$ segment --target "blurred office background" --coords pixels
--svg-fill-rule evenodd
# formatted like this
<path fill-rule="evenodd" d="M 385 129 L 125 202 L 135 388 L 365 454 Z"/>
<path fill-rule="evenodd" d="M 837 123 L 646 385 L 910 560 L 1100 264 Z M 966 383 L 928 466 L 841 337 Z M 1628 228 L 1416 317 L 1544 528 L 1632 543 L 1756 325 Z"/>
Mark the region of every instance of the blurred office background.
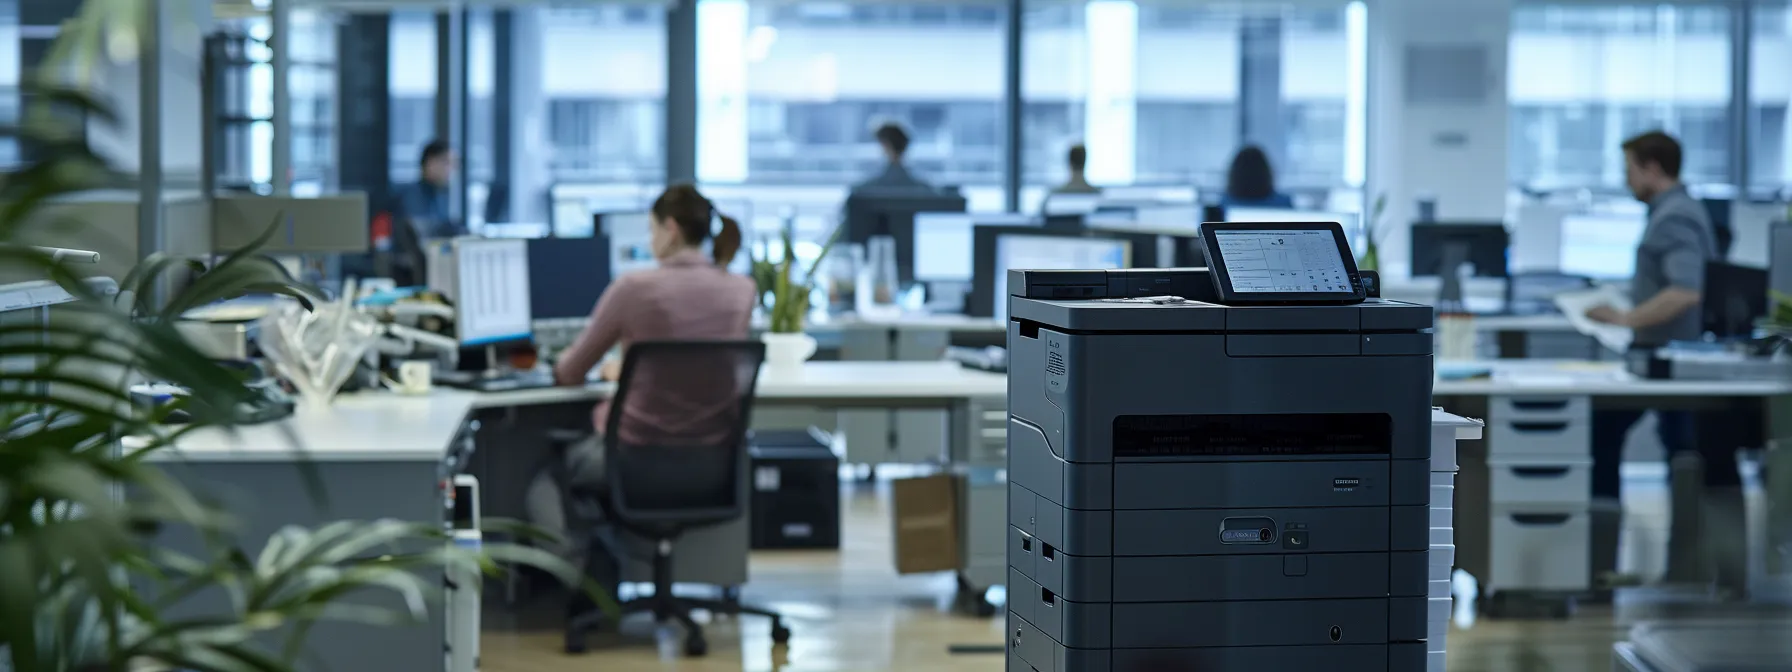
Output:
<path fill-rule="evenodd" d="M 214 5 L 212 30 L 235 36 L 218 123 L 226 184 L 271 191 L 276 172 L 275 119 L 288 114 L 291 147 L 286 171 L 296 194 L 365 189 L 376 204 L 394 185 L 416 180 L 419 148 L 437 136 L 464 150 L 455 207 L 471 223 L 547 223 L 607 209 L 636 208 L 669 181 L 697 181 L 725 207 L 768 231 L 794 215 L 803 235 L 823 235 L 850 185 L 881 165 L 871 126 L 888 119 L 903 122 L 914 135 L 910 166 L 935 184 L 959 186 L 975 211 L 1037 211 L 1045 190 L 1065 178 L 1064 151 L 1078 141 L 1090 147 L 1090 180 L 1117 193 L 1162 200 L 1194 200 L 1221 189 L 1230 155 L 1245 142 L 1267 149 L 1282 185 L 1304 207 L 1355 212 L 1385 194 L 1389 224 L 1411 221 L 1418 198 L 1435 199 L 1440 218 L 1504 220 L 1522 228 L 1518 210 L 1527 202 L 1565 201 L 1580 209 L 1633 208 L 1623 190 L 1622 138 L 1655 127 L 1675 133 L 1687 147 L 1686 178 L 1703 195 L 1772 201 L 1792 191 L 1792 15 L 1785 1 L 1660 3 L 1471 1 L 943 0 L 442 3 L 422 1 L 228 0 Z M 17 118 L 17 82 L 61 10 L 28 0 L 4 0 L 0 11 L 0 48 L 0 120 Z M 286 14 L 288 110 L 276 110 L 272 49 L 275 10 Z M 1393 276 L 1404 272 L 1404 226 L 1391 227 L 1382 257 Z M 0 163 L 18 162 L 15 141 L 0 138 Z"/>

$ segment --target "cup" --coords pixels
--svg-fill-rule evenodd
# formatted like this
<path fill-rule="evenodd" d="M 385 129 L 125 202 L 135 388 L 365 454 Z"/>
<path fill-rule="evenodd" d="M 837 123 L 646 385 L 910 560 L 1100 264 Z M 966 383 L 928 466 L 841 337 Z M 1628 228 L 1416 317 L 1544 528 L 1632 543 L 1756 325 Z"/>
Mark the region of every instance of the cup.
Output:
<path fill-rule="evenodd" d="M 399 392 L 405 394 L 425 394 L 429 392 L 432 386 L 433 364 L 427 360 L 409 360 L 400 363 L 397 369 L 397 376 L 394 387 Z"/>

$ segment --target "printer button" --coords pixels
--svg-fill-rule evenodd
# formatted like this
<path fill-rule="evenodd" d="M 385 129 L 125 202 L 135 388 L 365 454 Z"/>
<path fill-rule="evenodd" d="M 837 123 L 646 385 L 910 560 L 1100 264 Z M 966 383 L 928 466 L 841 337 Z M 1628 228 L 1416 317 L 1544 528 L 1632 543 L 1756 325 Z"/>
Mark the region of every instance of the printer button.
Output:
<path fill-rule="evenodd" d="M 1291 577 L 1303 577 L 1307 575 L 1308 569 L 1308 556 L 1302 555 L 1286 555 L 1284 558 L 1284 576 Z"/>
<path fill-rule="evenodd" d="M 1288 531 L 1284 533 L 1283 542 L 1283 548 L 1286 550 L 1303 551 L 1308 550 L 1308 533 L 1305 531 Z"/>

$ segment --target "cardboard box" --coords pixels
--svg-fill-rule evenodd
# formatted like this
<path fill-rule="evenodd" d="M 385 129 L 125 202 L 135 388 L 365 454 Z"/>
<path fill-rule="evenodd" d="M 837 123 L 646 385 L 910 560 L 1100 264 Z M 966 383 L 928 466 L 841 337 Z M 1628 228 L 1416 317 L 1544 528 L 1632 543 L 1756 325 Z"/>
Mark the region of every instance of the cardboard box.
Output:
<path fill-rule="evenodd" d="M 895 565 L 899 574 L 908 574 L 957 570 L 961 562 L 960 532 L 958 528 L 958 477 L 949 473 L 923 477 L 895 480 L 892 484 Z"/>

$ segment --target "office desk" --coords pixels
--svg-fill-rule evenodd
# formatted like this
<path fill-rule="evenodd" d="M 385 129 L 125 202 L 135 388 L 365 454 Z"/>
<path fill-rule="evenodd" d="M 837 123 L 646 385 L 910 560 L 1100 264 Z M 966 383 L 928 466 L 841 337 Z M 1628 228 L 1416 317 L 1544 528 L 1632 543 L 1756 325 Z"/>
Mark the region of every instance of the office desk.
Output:
<path fill-rule="evenodd" d="M 891 460 L 910 463 L 940 463 L 964 474 L 960 491 L 959 524 L 964 561 L 960 570 L 961 588 L 980 599 L 984 590 L 1005 578 L 1005 484 L 992 477 L 1005 461 L 1006 375 L 966 369 L 948 362 L 810 362 L 794 373 L 763 369 L 756 387 L 755 416 L 763 409 L 824 409 L 844 414 L 856 412 L 933 412 L 946 419 L 930 440 L 903 444 L 914 449 Z M 480 478 L 485 515 L 520 519 L 525 513 L 526 486 L 548 456 L 539 429 L 546 427 L 589 427 L 591 406 L 611 393 L 612 386 L 600 383 L 581 388 L 554 388 L 482 394 L 474 404 L 474 417 L 480 419 L 476 450 L 467 470 Z M 692 550 L 675 554 L 675 573 L 693 583 L 736 586 L 747 580 L 744 558 L 701 550 L 705 548 L 745 548 L 748 531 L 745 519 L 691 533 L 679 545 Z M 633 563 L 623 571 L 626 580 L 646 580 L 646 564 Z"/>
<path fill-rule="evenodd" d="M 536 408 L 557 407 L 581 427 L 589 427 L 591 404 L 613 392 L 609 383 L 579 388 L 558 388 L 491 393 L 438 389 L 419 397 L 383 393 L 344 395 L 325 408 L 303 407 L 287 420 L 234 430 L 194 432 L 151 458 L 194 492 L 219 499 L 238 520 L 242 547 L 254 557 L 278 529 L 291 525 L 315 527 L 334 520 L 392 519 L 437 522 L 445 520 L 441 479 L 463 467 L 481 477 L 483 516 L 521 518 L 523 493 L 546 449 L 543 441 L 505 443 L 505 434 L 482 419 Z M 952 431 L 935 444 L 932 454 L 915 459 L 991 469 L 1002 462 L 1005 442 L 989 428 L 1005 428 L 1006 377 L 939 362 L 815 362 L 794 373 L 762 371 L 756 406 L 813 406 L 831 408 L 919 408 L 944 410 L 952 419 Z M 426 623 L 404 628 L 379 628 L 321 623 L 310 637 L 319 661 L 336 670 L 427 670 L 443 658 L 445 615 L 435 609 Z M 960 527 L 967 551 L 961 578 L 980 594 L 1005 576 L 1005 533 L 990 524 L 1005 524 L 1005 486 L 967 487 Z M 702 534 L 739 535 L 724 541 L 747 547 L 745 519 L 695 534 L 686 540 L 701 546 Z M 196 551 L 200 540 L 179 530 L 168 530 L 156 542 L 177 550 Z M 313 502 L 299 462 L 306 462 L 324 488 L 326 502 Z M 732 586 L 746 581 L 744 561 Z M 680 557 L 701 561 L 704 553 L 687 553 Z M 209 611 L 216 605 L 196 603 L 193 609 Z M 126 440 L 127 450 L 144 442 Z"/>
<path fill-rule="evenodd" d="M 1792 396 L 1792 381 L 1702 381 L 1637 379 L 1616 365 L 1541 361 L 1489 361 L 1494 375 L 1486 380 L 1437 381 L 1434 386 L 1434 403 L 1454 414 L 1487 418 L 1486 441 L 1462 446 L 1456 494 L 1457 566 L 1474 573 L 1491 593 L 1562 595 L 1589 591 L 1594 573 L 1616 566 L 1606 542 L 1592 547 L 1591 451 L 1592 415 L 1595 408 L 1660 408 L 1709 411 L 1769 409 L 1764 436 L 1785 436 L 1789 417 L 1783 408 Z M 1783 480 L 1768 483 L 1770 501 L 1792 501 Z M 1787 542 L 1771 535 L 1787 526 L 1770 520 L 1769 549 Z M 1789 459 L 1776 450 L 1767 456 L 1770 464 Z M 1792 474 L 1792 463 L 1769 471 Z"/>
<path fill-rule="evenodd" d="M 148 458 L 197 495 L 213 498 L 234 517 L 240 547 L 254 559 L 278 529 L 292 525 L 315 529 L 331 521 L 391 519 L 443 523 L 445 511 L 440 485 L 450 456 L 471 448 L 464 422 L 477 396 L 468 392 L 440 391 L 427 396 L 406 397 L 388 394 L 346 395 L 327 408 L 302 407 L 288 420 L 236 429 L 235 433 L 208 429 L 182 437 L 176 447 L 153 454 Z M 440 663 L 446 641 L 444 612 L 433 608 L 425 622 L 406 627 L 376 628 L 340 622 L 321 622 L 310 632 L 311 649 L 321 666 L 304 668 L 346 671 L 419 670 Z M 185 553 L 199 552 L 201 541 L 187 530 L 164 527 L 154 542 Z M 225 604 L 204 595 L 182 605 L 194 615 L 219 613 Z M 326 500 L 314 500 L 299 463 L 313 471 Z M 361 598 L 384 608 L 403 609 L 397 598 Z M 125 439 L 126 450 L 141 446 L 143 442 Z"/>

